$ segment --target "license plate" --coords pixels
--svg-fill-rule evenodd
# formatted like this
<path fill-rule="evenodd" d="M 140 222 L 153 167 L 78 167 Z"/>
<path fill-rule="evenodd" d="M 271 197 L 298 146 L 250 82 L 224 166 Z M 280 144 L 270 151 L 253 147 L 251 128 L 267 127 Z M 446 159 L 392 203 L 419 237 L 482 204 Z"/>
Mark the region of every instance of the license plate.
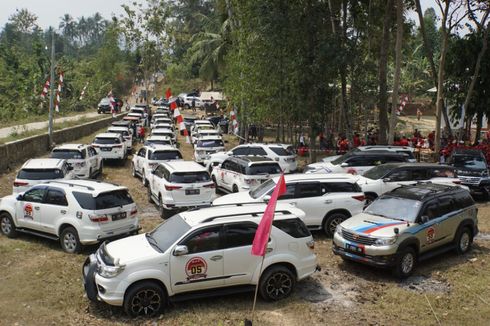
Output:
<path fill-rule="evenodd" d="M 110 151 L 113 149 L 110 147 L 101 147 L 101 150 L 104 151 Z"/>
<path fill-rule="evenodd" d="M 196 195 L 200 194 L 200 190 L 198 189 L 186 189 L 185 192 L 186 195 Z"/>
<path fill-rule="evenodd" d="M 363 254 L 364 252 L 364 248 L 349 244 L 346 244 L 345 246 L 346 250 L 356 253 Z"/>
<path fill-rule="evenodd" d="M 125 219 L 127 215 L 126 212 L 122 212 L 122 213 L 113 214 L 112 217 L 112 221 L 116 221 L 118 220 Z"/>

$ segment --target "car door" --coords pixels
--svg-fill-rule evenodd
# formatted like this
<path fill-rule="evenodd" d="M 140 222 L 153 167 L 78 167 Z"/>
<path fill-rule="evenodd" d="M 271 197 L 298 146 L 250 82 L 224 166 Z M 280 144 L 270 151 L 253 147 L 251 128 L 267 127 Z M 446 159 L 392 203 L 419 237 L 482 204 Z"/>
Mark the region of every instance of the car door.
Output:
<path fill-rule="evenodd" d="M 415 184 L 417 181 L 413 181 L 411 169 L 405 168 L 398 168 L 391 172 L 383 179 L 382 186 L 382 192 L 384 193 L 390 191 L 399 187 L 403 185 L 408 185 Z"/>
<path fill-rule="evenodd" d="M 188 253 L 180 256 L 171 255 L 170 260 L 172 290 L 176 293 L 206 289 L 224 286 L 225 282 L 224 277 L 224 253 L 222 245 L 222 225 L 203 227 L 191 233 L 177 244 L 187 246 Z"/>
<path fill-rule="evenodd" d="M 43 214 L 41 218 L 41 224 L 44 231 L 45 232 L 53 234 L 56 234 L 57 227 L 57 220 L 67 215 L 68 205 L 67 199 L 64 191 L 60 189 L 49 187 L 44 198 L 43 203 Z"/>
<path fill-rule="evenodd" d="M 255 256 L 250 254 L 253 241 L 257 227 L 257 224 L 250 222 L 241 222 L 237 223 L 231 223 L 225 224 L 223 229 L 224 239 L 224 267 L 225 285 L 237 285 L 250 284 L 250 283 L 260 261 L 260 256 Z"/>
<path fill-rule="evenodd" d="M 428 201 L 422 211 L 422 213 L 418 222 L 424 226 L 418 231 L 417 235 L 420 245 L 420 251 L 425 252 L 435 248 L 439 245 L 438 242 L 444 233 L 440 222 L 439 215 L 440 210 L 439 209 L 440 204 L 437 198 Z"/>
<path fill-rule="evenodd" d="M 344 173 L 357 174 L 362 175 L 367 169 L 368 159 L 365 157 L 352 157 L 340 165 L 348 164 L 347 165 L 342 167 Z"/>
<path fill-rule="evenodd" d="M 42 202 L 46 193 L 46 187 L 41 186 L 39 187 L 35 187 L 28 190 L 23 194 L 22 199 L 18 200 L 16 204 L 16 210 L 17 224 L 18 226 L 35 230 L 42 231 L 41 219 L 44 213 L 43 210 L 43 206 Z"/>
<path fill-rule="evenodd" d="M 95 171 L 99 169 L 99 167 L 96 156 L 93 154 L 95 153 L 90 150 L 93 148 L 87 147 L 88 148 L 84 149 L 85 152 L 85 156 L 89 166 L 92 170 L 93 171 Z"/>
<path fill-rule="evenodd" d="M 146 148 L 142 147 L 138 152 L 136 158 L 136 171 L 139 173 L 141 173 L 146 155 Z"/>
<path fill-rule="evenodd" d="M 313 228 L 320 227 L 326 212 L 327 212 L 327 206 L 330 202 L 322 197 L 326 192 L 326 188 L 322 186 L 320 182 L 301 182 L 296 185 L 294 200 L 289 202 L 305 212 L 305 217 L 304 221 L 307 226 Z"/>

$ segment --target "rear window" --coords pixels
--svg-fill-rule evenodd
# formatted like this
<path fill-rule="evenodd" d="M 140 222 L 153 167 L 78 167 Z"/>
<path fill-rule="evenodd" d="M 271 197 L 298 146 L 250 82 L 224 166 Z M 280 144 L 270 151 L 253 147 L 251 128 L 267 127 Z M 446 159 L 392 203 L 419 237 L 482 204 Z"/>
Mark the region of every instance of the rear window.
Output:
<path fill-rule="evenodd" d="M 255 164 L 247 168 L 247 175 L 253 175 L 272 174 L 277 174 L 281 173 L 281 169 L 279 165 L 276 163 L 263 163 L 261 164 Z"/>
<path fill-rule="evenodd" d="M 329 183 L 325 184 L 326 188 L 329 193 L 346 192 L 362 192 L 361 188 L 357 183 L 339 182 L 337 183 Z"/>
<path fill-rule="evenodd" d="M 21 169 L 18 174 L 17 177 L 18 179 L 35 180 L 44 180 L 59 179 L 64 177 L 62 170 L 58 169 Z"/>
<path fill-rule="evenodd" d="M 55 149 L 51 154 L 51 158 L 66 159 L 84 159 L 85 157 L 84 153 L 78 150 L 59 149 Z"/>
<path fill-rule="evenodd" d="M 280 156 L 289 156 L 292 154 L 286 150 L 282 147 L 270 147 L 271 150 L 276 154 Z"/>
<path fill-rule="evenodd" d="M 404 154 L 408 156 L 409 159 L 415 159 L 415 157 L 412 151 L 408 150 L 406 151 L 395 151 L 398 153 Z"/>
<path fill-rule="evenodd" d="M 165 145 L 172 145 L 171 141 L 169 140 L 148 140 L 143 144 L 146 145 L 154 144 Z"/>
<path fill-rule="evenodd" d="M 149 159 L 152 160 L 173 160 L 182 159 L 182 156 L 180 152 L 176 150 L 177 151 L 156 151 L 151 154 Z"/>
<path fill-rule="evenodd" d="M 198 141 L 197 146 L 198 147 L 224 147 L 224 144 L 222 140 L 201 140 L 203 141 Z"/>
<path fill-rule="evenodd" d="M 188 183 L 203 182 L 207 182 L 211 180 L 208 172 L 203 171 L 201 172 L 180 172 L 172 173 L 169 181 L 175 183 Z"/>
<path fill-rule="evenodd" d="M 274 226 L 282 231 L 295 238 L 302 238 L 311 236 L 310 232 L 304 223 L 298 218 L 293 219 L 279 220 L 274 220 L 273 223 Z"/>
<path fill-rule="evenodd" d="M 111 208 L 124 206 L 130 204 L 134 202 L 132 198 L 127 190 L 118 190 L 114 191 L 103 193 L 98 196 L 94 198 L 91 193 L 73 192 L 75 198 L 79 204 L 83 209 L 92 210 L 98 210 L 107 209 Z"/>
<path fill-rule="evenodd" d="M 102 138 L 96 137 L 94 141 L 95 144 L 119 144 L 120 142 L 121 141 L 117 138 Z"/>
<path fill-rule="evenodd" d="M 120 134 L 124 136 L 128 136 L 130 134 L 126 131 L 112 130 L 108 130 L 109 133 Z"/>

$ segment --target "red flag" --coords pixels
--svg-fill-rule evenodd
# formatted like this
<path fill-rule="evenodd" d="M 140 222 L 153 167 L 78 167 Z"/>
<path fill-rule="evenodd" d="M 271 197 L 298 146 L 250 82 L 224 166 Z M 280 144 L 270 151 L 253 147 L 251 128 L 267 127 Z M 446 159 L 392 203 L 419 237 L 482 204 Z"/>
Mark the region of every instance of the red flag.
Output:
<path fill-rule="evenodd" d="M 166 99 L 168 100 L 171 96 L 171 89 L 169 88 L 167 88 L 165 95 Z"/>
<path fill-rule="evenodd" d="M 277 200 L 280 195 L 286 193 L 286 186 L 285 181 L 283 173 L 278 181 L 276 186 L 268 203 L 265 211 L 257 229 L 254 238 L 251 251 L 252 255 L 259 256 L 264 256 L 269 238 L 271 228 L 274 216 L 276 205 Z"/>
<path fill-rule="evenodd" d="M 170 109 L 173 110 L 177 108 L 177 105 L 175 101 L 170 104 Z"/>

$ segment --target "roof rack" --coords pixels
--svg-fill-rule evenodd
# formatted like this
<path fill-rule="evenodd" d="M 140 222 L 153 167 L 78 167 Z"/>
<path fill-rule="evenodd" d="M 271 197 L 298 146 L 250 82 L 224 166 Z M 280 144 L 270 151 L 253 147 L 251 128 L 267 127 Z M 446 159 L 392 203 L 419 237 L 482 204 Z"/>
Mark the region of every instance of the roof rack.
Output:
<path fill-rule="evenodd" d="M 232 214 L 216 216 L 202 220 L 200 223 L 204 223 L 213 221 L 217 219 L 224 218 L 237 217 L 239 216 L 250 215 L 254 217 L 257 217 L 264 213 L 265 212 L 260 211 L 258 212 L 249 212 L 237 214 Z M 280 211 L 275 211 L 275 214 L 280 213 L 284 215 L 291 215 L 291 213 L 290 211 L 282 210 L 278 210 Z"/>
<path fill-rule="evenodd" d="M 96 190 L 94 188 L 86 185 L 74 184 L 69 182 L 57 181 L 47 181 L 46 184 L 59 184 L 68 185 L 70 187 L 76 187 L 74 186 L 85 188 L 88 190 L 92 191 Z"/>

